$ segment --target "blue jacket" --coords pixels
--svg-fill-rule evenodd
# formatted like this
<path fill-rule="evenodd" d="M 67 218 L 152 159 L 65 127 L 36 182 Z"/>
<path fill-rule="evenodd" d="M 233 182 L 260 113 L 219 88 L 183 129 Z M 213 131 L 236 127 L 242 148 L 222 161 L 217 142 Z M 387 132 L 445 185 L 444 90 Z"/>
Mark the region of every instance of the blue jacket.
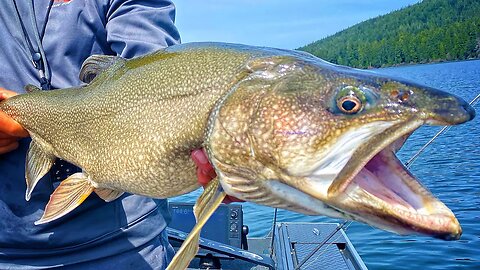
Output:
<path fill-rule="evenodd" d="M 32 64 L 32 55 L 28 48 L 28 42 L 35 48 L 34 31 L 41 32 L 49 10 L 43 41 L 44 55 L 48 62 L 47 70 L 53 88 L 63 88 L 80 84 L 78 77 L 79 69 L 83 61 L 92 54 L 120 55 L 129 58 L 147 53 L 179 42 L 179 35 L 173 24 L 175 12 L 173 4 L 166 0 L 54 0 L 49 12 L 50 0 L 5 0 L 0 11 L 0 87 L 24 93 L 23 87 L 27 84 L 40 85 L 38 71 Z M 166 200 L 154 200 L 134 195 L 125 195 L 111 203 L 106 203 L 93 194 L 79 207 L 60 220 L 37 226 L 33 223 L 40 218 L 56 183 L 49 174 L 38 183 L 29 202 L 25 202 L 25 158 L 29 140 L 25 138 L 17 151 L 0 156 L 0 269 L 13 268 L 23 269 L 20 265 L 47 267 L 58 265 L 68 265 L 122 253 L 136 248 L 158 237 L 164 229 L 168 220 L 167 204 Z M 35 18 L 29 12 L 27 1 L 34 2 Z M 17 11 L 24 26 L 23 30 L 16 18 Z M 24 31 L 32 40 L 26 42 Z"/>

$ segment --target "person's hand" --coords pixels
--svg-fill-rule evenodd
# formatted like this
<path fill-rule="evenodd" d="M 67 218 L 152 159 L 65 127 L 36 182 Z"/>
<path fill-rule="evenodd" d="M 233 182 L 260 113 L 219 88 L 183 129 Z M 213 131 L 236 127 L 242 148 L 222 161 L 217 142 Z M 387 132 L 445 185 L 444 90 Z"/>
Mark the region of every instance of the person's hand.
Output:
<path fill-rule="evenodd" d="M 210 163 L 203 149 L 196 149 L 191 152 L 191 157 L 197 167 L 197 171 L 196 171 L 198 183 L 205 187 L 210 181 L 216 177 L 216 174 L 214 169 Z M 223 203 L 239 202 L 243 202 L 243 200 L 227 195 L 223 201 Z"/>
<path fill-rule="evenodd" d="M 5 112 L 0 111 L 0 154 L 4 154 L 14 150 L 18 147 L 18 139 L 29 136 L 29 134 L 18 122 L 14 121 L 11 117 L 4 113 Z M 7 99 L 13 96 L 17 95 L 17 93 L 0 87 L 0 101 Z"/>

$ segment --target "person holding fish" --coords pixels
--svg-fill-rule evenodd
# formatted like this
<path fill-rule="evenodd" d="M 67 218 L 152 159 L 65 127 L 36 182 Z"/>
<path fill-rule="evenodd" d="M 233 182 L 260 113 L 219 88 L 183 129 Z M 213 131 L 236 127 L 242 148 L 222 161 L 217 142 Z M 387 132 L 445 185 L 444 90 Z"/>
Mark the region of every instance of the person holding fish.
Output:
<path fill-rule="evenodd" d="M 30 142 L 29 133 L 7 115 L 0 111 L 0 269 L 44 269 L 48 268 L 89 269 L 164 269 L 173 255 L 173 249 L 169 244 L 165 228 L 169 218 L 166 200 L 155 200 L 140 196 L 126 194 L 109 204 L 96 196 L 91 196 L 75 211 L 64 220 L 35 226 L 34 221 L 40 218 L 51 193 L 58 184 L 59 174 L 72 174 L 77 169 L 62 161 L 57 161 L 53 168 L 36 187 L 34 194 L 28 195 L 25 201 L 25 157 Z M 2 40 L 0 47 L 0 101 L 24 92 L 23 87 L 28 84 L 38 85 L 45 90 L 80 85 L 78 74 L 83 61 L 91 54 L 106 54 L 132 58 L 180 42 L 180 37 L 174 25 L 175 6 L 169 1 L 148 1 L 118 0 L 108 1 L 58 0 L 20 1 L 8 0 L 0 10 L 0 33 Z M 198 175 L 206 183 L 215 175 L 202 150 L 197 150 L 192 155 L 199 166 Z"/>
<path fill-rule="evenodd" d="M 164 268 L 169 261 L 168 269 L 185 269 L 196 254 L 201 228 L 228 194 L 247 201 L 308 214 L 357 220 L 399 234 L 423 234 L 447 240 L 459 239 L 463 230 L 454 214 L 416 179 L 395 155 L 413 131 L 425 124 L 454 125 L 473 120 L 476 110 L 463 100 L 451 94 L 415 83 L 382 76 L 374 72 L 334 65 L 307 53 L 237 44 L 215 43 L 196 43 L 175 45 L 180 38 L 173 24 L 174 5 L 168 1 L 137 2 L 133 0 L 87 1 L 36 1 L 8 2 L 0 12 L 2 36 L 0 86 L 18 92 L 26 84 L 24 96 L 3 90 L 0 109 L 3 113 L 2 137 L 3 154 L 0 161 L 0 268 L 17 269 L 38 269 L 64 266 L 69 269 L 141 269 Z M 197 223 L 173 259 L 164 229 L 169 219 L 165 201 L 123 194 L 127 192 L 157 198 L 170 198 L 198 189 L 199 183 L 213 177 L 217 177 L 207 185 L 194 207 Z M 81 171 L 63 162 L 56 161 L 57 156 L 81 167 Z M 23 139 L 27 134 L 21 127 L 27 129 L 32 141 Z M 201 151 L 191 149 L 206 148 L 208 160 Z M 18 184 L 24 176 L 27 185 Z M 215 169 L 208 168 L 210 161 Z"/>

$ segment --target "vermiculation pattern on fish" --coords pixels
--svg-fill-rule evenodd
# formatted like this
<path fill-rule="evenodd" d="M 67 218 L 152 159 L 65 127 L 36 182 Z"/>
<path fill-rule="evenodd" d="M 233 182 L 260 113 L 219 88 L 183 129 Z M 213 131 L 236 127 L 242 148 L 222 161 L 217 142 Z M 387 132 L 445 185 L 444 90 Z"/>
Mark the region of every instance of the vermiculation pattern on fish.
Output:
<path fill-rule="evenodd" d="M 204 146 L 218 176 L 204 191 L 194 208 L 198 223 L 168 269 L 185 268 L 196 252 L 199 230 L 227 193 L 245 200 L 313 215 L 325 215 L 361 221 L 383 229 L 402 234 L 421 233 L 445 239 L 457 239 L 461 234 L 461 228 L 453 213 L 427 190 L 394 156 L 410 134 L 423 124 L 455 125 L 471 120 L 475 114 L 473 108 L 459 98 L 441 91 L 404 81 L 380 76 L 376 73 L 334 65 L 302 52 L 219 43 L 195 43 L 174 46 L 143 57 L 127 60 L 113 56 L 91 56 L 83 65 L 80 77 L 86 86 L 50 91 L 39 91 L 35 86 L 27 86 L 28 94 L 13 97 L 0 103 L 0 108 L 28 130 L 32 138 L 26 166 L 26 200 L 30 199 L 36 183 L 46 174 L 58 156 L 80 167 L 84 170 L 65 179 L 52 195 L 39 224 L 60 218 L 72 211 L 94 191 L 106 201 L 115 200 L 123 191 L 158 198 L 170 197 L 186 193 L 197 188 L 194 163 L 190 159 L 190 150 Z"/>

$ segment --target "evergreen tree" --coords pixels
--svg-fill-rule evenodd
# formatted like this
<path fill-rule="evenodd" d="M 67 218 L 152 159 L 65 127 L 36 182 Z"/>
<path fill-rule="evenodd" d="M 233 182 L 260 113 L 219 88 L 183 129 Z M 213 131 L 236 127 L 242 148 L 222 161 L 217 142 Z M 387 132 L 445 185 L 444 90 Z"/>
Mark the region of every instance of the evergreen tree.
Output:
<path fill-rule="evenodd" d="M 299 49 L 309 52 L 328 61 L 338 64 L 364 68 L 387 66 L 408 63 L 425 63 L 434 61 L 457 60 L 480 58 L 480 0 L 425 0 L 419 3 L 377 18 L 371 19 L 344 30 L 334 35 L 312 43 Z"/>

